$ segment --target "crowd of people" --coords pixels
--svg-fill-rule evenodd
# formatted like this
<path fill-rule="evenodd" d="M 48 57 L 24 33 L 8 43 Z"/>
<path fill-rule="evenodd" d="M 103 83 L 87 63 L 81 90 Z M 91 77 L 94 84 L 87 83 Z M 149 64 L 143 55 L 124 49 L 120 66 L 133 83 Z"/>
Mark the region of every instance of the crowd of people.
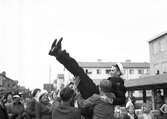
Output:
<path fill-rule="evenodd" d="M 134 105 L 130 99 L 127 102 L 125 106 L 115 105 L 113 105 L 113 100 L 116 98 L 114 93 L 110 93 L 110 89 L 111 85 L 110 81 L 105 79 L 100 82 L 99 89 L 100 93 L 98 94 L 94 94 L 90 97 L 86 99 L 85 100 L 75 87 L 73 83 L 70 84 L 66 86 L 59 92 L 50 93 L 45 91 L 41 91 L 40 89 L 34 89 L 30 95 L 23 96 L 23 94 L 18 94 L 8 93 L 5 97 L 1 97 L 0 106 L 0 119 L 153 119 L 153 114 L 151 113 L 149 105 L 144 103 L 141 108 L 141 112 L 135 112 L 135 108 Z M 165 113 L 167 104 L 164 104 L 161 110 Z"/>
<path fill-rule="evenodd" d="M 126 87 L 124 85 L 124 79 L 120 78 L 123 73 L 123 69 L 122 65 L 118 63 L 113 65 L 110 72 L 110 77 L 101 80 L 99 85 L 96 85 L 93 81 L 87 74 L 78 64 L 76 60 L 70 56 L 66 50 L 62 50 L 61 44 L 62 38 L 59 41 L 55 40 L 52 45 L 48 55 L 54 56 L 67 70 L 73 74 L 75 78 L 74 78 L 73 82 L 65 86 L 58 92 L 46 92 L 39 89 L 34 89 L 30 95 L 25 95 L 18 93 L 15 94 L 9 93 L 4 96 L 1 96 L 0 105 L 0 119 L 155 119 L 151 111 L 151 107 L 147 103 L 143 103 L 142 107 L 140 112 L 136 112 L 134 104 L 130 97 L 127 100 L 125 96 L 126 91 Z M 160 108 L 166 115 L 167 112 L 167 104 L 165 104 Z M 165 115 L 164 118 L 166 119 Z"/>

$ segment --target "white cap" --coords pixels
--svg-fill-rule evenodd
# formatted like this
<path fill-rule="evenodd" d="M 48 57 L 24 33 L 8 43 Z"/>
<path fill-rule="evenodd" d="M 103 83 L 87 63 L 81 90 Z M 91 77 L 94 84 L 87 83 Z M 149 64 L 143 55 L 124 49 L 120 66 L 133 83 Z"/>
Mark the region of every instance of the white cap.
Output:
<path fill-rule="evenodd" d="M 121 73 L 122 76 L 124 73 L 123 65 L 120 63 L 116 63 L 116 64 L 118 67 Z"/>
<path fill-rule="evenodd" d="M 20 96 L 18 95 L 14 95 L 13 98 L 20 98 Z"/>

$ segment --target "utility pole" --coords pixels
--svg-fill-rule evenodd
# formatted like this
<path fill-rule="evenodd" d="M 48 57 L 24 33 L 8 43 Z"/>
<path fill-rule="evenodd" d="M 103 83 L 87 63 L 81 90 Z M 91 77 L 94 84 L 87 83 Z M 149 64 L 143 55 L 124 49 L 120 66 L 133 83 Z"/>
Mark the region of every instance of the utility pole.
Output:
<path fill-rule="evenodd" d="M 49 84 L 51 84 L 51 64 L 49 64 Z"/>

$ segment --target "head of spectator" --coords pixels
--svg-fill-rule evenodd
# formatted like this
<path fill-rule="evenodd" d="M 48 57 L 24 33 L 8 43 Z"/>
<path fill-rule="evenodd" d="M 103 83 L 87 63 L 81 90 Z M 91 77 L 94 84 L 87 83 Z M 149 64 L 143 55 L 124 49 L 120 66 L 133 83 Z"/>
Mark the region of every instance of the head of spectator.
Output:
<path fill-rule="evenodd" d="M 100 92 L 103 93 L 107 93 L 111 92 L 111 89 L 112 85 L 111 81 L 110 81 L 106 79 L 102 79 L 104 80 L 100 81 L 100 86 L 99 84 Z"/>
<path fill-rule="evenodd" d="M 145 103 L 144 102 L 141 108 L 142 112 L 145 113 L 149 113 L 151 109 L 149 105 Z"/>
<path fill-rule="evenodd" d="M 134 114 L 135 113 L 135 109 L 133 104 L 132 103 L 130 104 L 126 107 L 128 113 L 130 114 Z"/>
<path fill-rule="evenodd" d="M 40 92 L 39 96 L 39 100 L 38 98 L 39 102 L 45 103 L 43 104 L 48 104 L 49 102 L 49 98 L 47 92 Z"/>
<path fill-rule="evenodd" d="M 35 88 L 37 89 L 34 89 L 32 93 L 32 97 L 36 97 L 41 91 L 39 88 Z"/>
<path fill-rule="evenodd" d="M 13 100 L 14 104 L 19 104 L 20 102 L 20 96 L 16 94 L 17 95 L 13 95 Z"/>
<path fill-rule="evenodd" d="M 71 106 L 72 106 L 74 105 L 74 101 L 75 93 L 73 89 L 69 87 L 64 87 L 66 88 L 63 88 L 60 92 L 61 103 L 65 103 Z"/>
<path fill-rule="evenodd" d="M 12 93 L 8 93 L 6 97 L 6 99 L 7 103 L 11 103 L 13 101 L 13 97 Z"/>
<path fill-rule="evenodd" d="M 41 90 L 42 89 L 37 88 L 35 89 L 34 89 L 32 93 L 32 97 L 37 101 L 38 101 L 38 95 L 40 94 Z"/>
<path fill-rule="evenodd" d="M 114 113 L 114 117 L 117 119 L 119 119 L 121 114 L 121 107 L 119 106 L 115 106 Z"/>

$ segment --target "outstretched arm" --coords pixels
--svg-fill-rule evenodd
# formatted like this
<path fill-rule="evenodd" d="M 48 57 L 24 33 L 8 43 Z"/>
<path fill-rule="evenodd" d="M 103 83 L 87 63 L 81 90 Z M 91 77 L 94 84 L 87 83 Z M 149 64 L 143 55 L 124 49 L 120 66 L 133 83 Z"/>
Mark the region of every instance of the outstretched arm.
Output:
<path fill-rule="evenodd" d="M 78 64 L 76 60 L 69 55 L 69 53 L 67 53 L 64 49 L 62 52 L 61 47 L 61 45 L 62 37 L 58 42 L 56 45 L 57 40 L 54 41 L 51 48 L 49 55 L 54 56 L 55 56 L 58 61 L 69 71 L 75 76 L 79 76 L 80 80 L 81 79 L 79 84 L 78 87 L 77 87 L 81 94 L 84 99 L 86 99 L 91 96 L 95 93 L 99 93 L 99 91 L 96 85 L 95 84 L 88 76 L 84 71 Z"/>

